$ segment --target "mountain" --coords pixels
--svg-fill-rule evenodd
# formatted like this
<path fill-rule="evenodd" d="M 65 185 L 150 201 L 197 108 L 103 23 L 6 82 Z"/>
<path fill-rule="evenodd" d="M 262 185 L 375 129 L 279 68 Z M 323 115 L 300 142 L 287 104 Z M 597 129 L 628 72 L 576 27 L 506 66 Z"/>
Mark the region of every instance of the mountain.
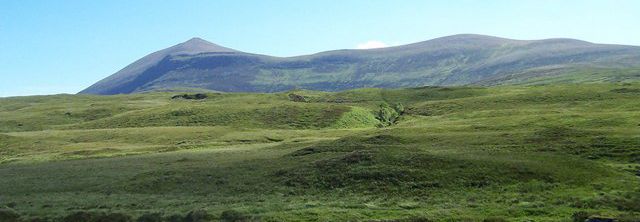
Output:
<path fill-rule="evenodd" d="M 157 66 L 162 66 L 165 59 L 180 55 L 195 55 L 203 53 L 237 53 L 238 51 L 220 46 L 209 42 L 199 38 L 193 38 L 185 42 L 150 54 L 138 60 L 112 75 L 96 83 L 80 93 L 95 94 L 117 94 L 125 92 L 133 92 L 141 83 L 155 79 L 164 74 L 158 71 Z"/>
<path fill-rule="evenodd" d="M 481 35 L 464 34 L 444 37 L 406 45 L 385 48 L 361 50 L 337 50 L 308 55 L 285 58 L 247 53 L 227 48 L 196 38 L 169 48 L 148 55 L 110 76 L 79 92 L 85 94 L 123 94 L 149 91 L 184 90 L 210 90 L 230 92 L 273 92 L 299 88 L 330 91 L 367 87 L 393 88 L 432 85 L 450 86 L 457 85 L 533 84 L 559 82 L 613 82 L 640 79 L 640 47 L 619 45 L 598 44 L 572 39 L 518 40 Z"/>

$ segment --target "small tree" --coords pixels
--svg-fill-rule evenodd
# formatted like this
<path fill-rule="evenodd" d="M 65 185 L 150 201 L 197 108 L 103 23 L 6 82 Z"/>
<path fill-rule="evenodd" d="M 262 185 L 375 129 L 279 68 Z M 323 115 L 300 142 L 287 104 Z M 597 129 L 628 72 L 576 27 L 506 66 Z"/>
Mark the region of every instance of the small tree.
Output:
<path fill-rule="evenodd" d="M 380 127 L 384 127 L 392 125 L 397 121 L 397 118 L 401 115 L 395 110 L 397 109 L 392 108 L 386 103 L 382 103 L 377 113 L 376 117 L 380 122 Z"/>

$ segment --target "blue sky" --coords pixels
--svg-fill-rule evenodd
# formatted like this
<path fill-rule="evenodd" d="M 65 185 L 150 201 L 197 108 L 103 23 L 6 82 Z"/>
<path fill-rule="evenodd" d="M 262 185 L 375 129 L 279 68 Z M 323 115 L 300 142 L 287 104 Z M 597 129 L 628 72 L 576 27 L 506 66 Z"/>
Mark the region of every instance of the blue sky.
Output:
<path fill-rule="evenodd" d="M 248 52 L 282 56 L 308 54 L 326 50 L 381 45 L 396 45 L 416 42 L 453 34 L 468 33 L 482 34 L 519 39 L 538 39 L 556 37 L 574 38 L 601 43 L 640 45 L 640 0 L 606 0 L 516 0 L 443 0 L 439 1 L 413 0 L 325 0 L 321 1 L 297 0 L 249 1 L 245 0 L 213 1 L 101 0 L 90 1 L 82 0 L 47 1 L 23 0 L 0 0 L 0 97 L 7 96 L 66 93 L 75 93 L 151 52 L 185 41 L 192 37 L 199 37 L 224 46 Z"/>

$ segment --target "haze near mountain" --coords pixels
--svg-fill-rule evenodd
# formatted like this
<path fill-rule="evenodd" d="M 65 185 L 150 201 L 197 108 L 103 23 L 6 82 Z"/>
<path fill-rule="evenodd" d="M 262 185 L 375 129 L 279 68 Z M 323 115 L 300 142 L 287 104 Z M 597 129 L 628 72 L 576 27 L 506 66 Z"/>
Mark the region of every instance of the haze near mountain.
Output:
<path fill-rule="evenodd" d="M 470 85 L 534 84 L 565 82 L 618 82 L 640 79 L 640 47 L 633 46 L 598 44 L 572 39 L 552 39 L 529 41 L 508 39 L 489 36 L 464 34 L 445 37 L 407 45 L 377 49 L 357 50 L 353 49 L 323 52 L 311 55 L 284 58 L 247 53 L 227 48 L 196 38 L 146 56 L 108 77 L 94 84 L 80 93 L 104 95 L 173 90 L 178 91 L 209 90 L 229 92 L 272 92 L 289 90 L 295 88 L 330 91 L 367 87 L 400 87 Z"/>

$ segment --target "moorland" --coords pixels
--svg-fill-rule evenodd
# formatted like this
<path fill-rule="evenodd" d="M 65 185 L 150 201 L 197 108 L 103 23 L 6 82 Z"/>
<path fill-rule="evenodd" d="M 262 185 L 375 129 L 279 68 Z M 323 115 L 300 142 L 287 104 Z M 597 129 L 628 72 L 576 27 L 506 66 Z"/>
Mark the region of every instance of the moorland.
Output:
<path fill-rule="evenodd" d="M 615 218 L 620 221 L 639 221 L 640 204 L 640 83 L 563 84 L 550 85 L 481 87 L 475 86 L 380 89 L 365 88 L 336 92 L 297 90 L 275 93 L 231 93 L 209 92 L 200 95 L 160 92 L 105 96 L 87 95 L 54 95 L 0 98 L 0 220 L 49 221 L 184 221 L 222 220 L 227 221 L 582 221 L 590 217 Z"/>

